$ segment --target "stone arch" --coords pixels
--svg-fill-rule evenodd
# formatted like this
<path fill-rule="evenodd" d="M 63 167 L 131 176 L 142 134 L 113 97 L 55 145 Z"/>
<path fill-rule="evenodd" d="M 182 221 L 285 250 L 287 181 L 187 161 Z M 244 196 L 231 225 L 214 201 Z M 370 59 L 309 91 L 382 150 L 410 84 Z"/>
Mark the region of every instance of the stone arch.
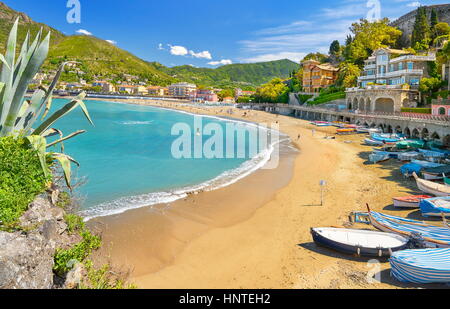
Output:
<path fill-rule="evenodd" d="M 376 112 L 380 112 L 393 113 L 395 110 L 395 104 L 394 99 L 387 97 L 380 97 L 382 98 L 377 98 L 375 101 L 375 110 Z"/>
<path fill-rule="evenodd" d="M 363 98 L 361 98 L 359 104 L 359 110 L 361 111 L 365 111 L 365 102 Z"/>
<path fill-rule="evenodd" d="M 411 130 L 407 127 L 406 127 L 403 132 L 403 134 L 406 136 L 404 137 L 410 138 L 411 136 Z"/>
<path fill-rule="evenodd" d="M 358 103 L 359 105 L 358 99 L 356 96 L 353 100 L 353 108 L 350 108 L 350 110 L 354 110 L 358 109 Z"/>
<path fill-rule="evenodd" d="M 412 130 L 411 137 L 414 138 L 419 139 L 420 137 L 420 131 L 416 128 Z"/>
<path fill-rule="evenodd" d="M 357 120 L 355 124 L 357 125 L 361 125 L 361 120 Z"/>
<path fill-rule="evenodd" d="M 392 126 L 391 125 L 387 125 L 386 129 L 385 127 L 385 132 L 388 133 L 394 133 L 393 130 Z"/>
<path fill-rule="evenodd" d="M 369 127 L 368 121 L 367 123 L 366 120 L 363 124 L 364 127 Z"/>
<path fill-rule="evenodd" d="M 443 139 L 443 142 L 444 146 L 449 147 L 450 147 L 450 135 L 446 135 Z"/>
<path fill-rule="evenodd" d="M 399 134 L 403 133 L 403 131 L 401 127 L 402 126 L 396 126 L 394 129 L 394 133 L 398 133 Z"/>
<path fill-rule="evenodd" d="M 431 136 L 431 140 L 440 140 L 440 137 L 438 133 L 437 132 L 433 132 Z"/>
<path fill-rule="evenodd" d="M 371 122 L 370 127 L 371 128 L 375 128 L 376 127 L 376 123 L 375 122 Z"/>
<path fill-rule="evenodd" d="M 381 129 L 384 133 L 384 127 L 382 123 L 380 123 L 375 127 Z"/>
<path fill-rule="evenodd" d="M 421 138 L 424 140 L 428 140 L 429 136 L 430 136 L 429 132 L 427 128 L 424 128 L 421 133 Z"/>
<path fill-rule="evenodd" d="M 353 99 L 351 98 L 350 97 L 347 101 L 347 109 L 350 110 L 352 109 L 352 105 Z"/>
<path fill-rule="evenodd" d="M 440 107 L 439 109 L 438 107 L 438 115 L 446 115 L 446 109 L 444 107 Z"/>
<path fill-rule="evenodd" d="M 370 110 L 371 112 L 371 101 L 369 97 L 366 99 L 365 107 L 365 111 L 369 112 Z"/>

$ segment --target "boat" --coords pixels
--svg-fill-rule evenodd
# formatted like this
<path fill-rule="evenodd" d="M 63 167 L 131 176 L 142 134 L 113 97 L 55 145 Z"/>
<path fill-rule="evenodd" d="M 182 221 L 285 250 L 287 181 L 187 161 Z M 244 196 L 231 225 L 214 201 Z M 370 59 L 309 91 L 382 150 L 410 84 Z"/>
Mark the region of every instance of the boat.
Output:
<path fill-rule="evenodd" d="M 408 238 L 392 233 L 387 233 L 375 231 L 339 228 L 312 228 L 311 232 L 314 242 L 319 245 L 347 254 L 353 254 L 359 256 L 382 257 L 390 256 L 392 252 L 408 248 L 409 242 Z"/>
<path fill-rule="evenodd" d="M 356 129 L 352 128 L 344 128 L 340 129 L 337 129 L 337 134 L 348 134 L 355 133 L 356 131 Z"/>
<path fill-rule="evenodd" d="M 409 152 L 405 152 L 401 153 L 398 155 L 398 159 L 401 161 L 411 161 L 416 159 L 421 155 L 417 152 L 413 151 Z"/>
<path fill-rule="evenodd" d="M 424 157 L 427 161 L 433 162 L 437 162 L 446 157 L 446 154 L 439 152 L 427 150 L 421 149 L 419 149 L 419 151 Z"/>
<path fill-rule="evenodd" d="M 369 155 L 369 161 L 373 163 L 377 163 L 386 161 L 390 159 L 391 158 L 388 152 L 384 152 L 378 151 L 379 152 L 375 152 Z"/>
<path fill-rule="evenodd" d="M 435 147 L 431 147 L 429 148 L 433 151 L 442 153 L 446 155 L 446 156 L 450 156 L 450 150 L 447 150 Z"/>
<path fill-rule="evenodd" d="M 370 138 L 366 138 L 365 140 L 365 144 L 369 146 L 379 146 L 390 145 L 394 145 L 394 143 L 389 143 L 388 141 L 388 143 L 381 141 L 374 140 Z"/>
<path fill-rule="evenodd" d="M 421 201 L 420 204 L 420 208 L 423 216 L 426 217 L 440 217 L 444 216 L 446 217 L 450 217 L 450 196 L 446 196 L 448 197 L 439 197 L 426 199 Z"/>
<path fill-rule="evenodd" d="M 450 249 L 420 249 L 418 250 L 405 250 L 393 253 L 389 260 L 391 267 L 391 275 L 397 280 L 402 282 L 422 284 L 435 283 L 450 283 Z"/>
<path fill-rule="evenodd" d="M 450 186 L 450 178 L 444 177 L 444 184 Z"/>
<path fill-rule="evenodd" d="M 333 125 L 329 122 L 323 121 L 313 121 L 315 122 L 311 122 L 311 124 L 321 127 L 331 126 Z"/>
<path fill-rule="evenodd" d="M 400 141 L 401 139 L 398 135 L 384 134 L 372 133 L 371 135 L 371 139 L 377 141 L 379 141 L 387 143 L 396 143 Z"/>
<path fill-rule="evenodd" d="M 410 237 L 415 238 L 422 242 L 422 246 L 429 248 L 450 248 L 450 228 L 447 226 L 441 226 L 431 225 L 420 221 L 398 217 L 388 215 L 371 211 L 370 210 L 368 214 L 371 224 L 380 231 L 399 234 L 405 237 Z"/>
<path fill-rule="evenodd" d="M 413 173 L 413 177 L 415 178 L 418 188 L 422 191 L 439 197 L 445 196 L 449 196 L 450 194 L 450 186 L 433 182 L 419 178 L 416 173 Z"/>
<path fill-rule="evenodd" d="M 400 149 L 421 148 L 422 148 L 425 146 L 425 142 L 420 140 L 404 140 L 396 143 L 396 146 Z"/>
<path fill-rule="evenodd" d="M 445 166 L 440 166 L 432 168 L 426 168 L 422 170 L 422 174 L 425 179 L 428 180 L 439 180 L 443 179 L 446 175 L 450 175 L 450 165 L 443 165 Z"/>
<path fill-rule="evenodd" d="M 412 196 L 398 197 L 393 198 L 394 207 L 401 208 L 419 208 L 419 205 L 421 201 L 425 199 L 432 198 L 432 196 L 426 195 L 410 195 Z"/>

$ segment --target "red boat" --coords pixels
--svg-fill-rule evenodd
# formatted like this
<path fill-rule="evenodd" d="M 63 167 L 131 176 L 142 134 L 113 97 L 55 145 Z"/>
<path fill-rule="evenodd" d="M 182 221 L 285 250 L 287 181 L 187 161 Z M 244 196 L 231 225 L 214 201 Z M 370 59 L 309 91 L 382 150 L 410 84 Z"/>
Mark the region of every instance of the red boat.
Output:
<path fill-rule="evenodd" d="M 422 200 L 432 198 L 432 196 L 424 195 L 414 195 L 410 196 L 393 198 L 394 206 L 400 208 L 419 208 L 419 204 Z"/>

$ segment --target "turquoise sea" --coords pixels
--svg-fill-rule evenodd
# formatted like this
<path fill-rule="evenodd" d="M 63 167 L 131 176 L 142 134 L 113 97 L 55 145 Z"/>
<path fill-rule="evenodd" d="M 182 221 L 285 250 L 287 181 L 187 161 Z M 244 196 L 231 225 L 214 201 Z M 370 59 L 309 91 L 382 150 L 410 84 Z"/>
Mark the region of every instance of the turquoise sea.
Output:
<path fill-rule="evenodd" d="M 202 134 L 194 128 L 194 115 L 165 109 L 136 105 L 86 100 L 85 102 L 95 126 L 89 124 L 79 108 L 56 123 L 53 127 L 62 130 L 65 135 L 84 128 L 86 133 L 65 142 L 65 153 L 73 157 L 80 163 L 80 167 L 73 166 L 74 181 L 81 184 L 75 190 L 81 201 L 81 211 L 84 216 L 91 217 L 115 214 L 134 208 L 169 202 L 185 197 L 187 192 L 203 189 L 208 190 L 227 185 L 247 175 L 263 165 L 270 155 L 270 146 L 264 148 L 256 156 L 249 154 L 248 138 L 245 139 L 245 145 L 236 141 L 234 147 L 244 147 L 247 155 L 243 158 L 216 158 L 178 159 L 173 157 L 171 150 L 173 142 L 179 137 L 170 134 L 175 123 L 187 123 L 192 129 L 192 140 Z M 236 122 L 222 118 L 201 116 L 203 126 L 212 123 L 218 123 L 225 132 L 227 124 Z M 53 111 L 62 106 L 68 100 L 56 99 L 53 104 Z M 253 124 L 243 124 L 247 133 L 257 129 Z M 203 136 L 204 141 L 211 136 Z M 51 151 L 60 151 L 56 147 Z"/>

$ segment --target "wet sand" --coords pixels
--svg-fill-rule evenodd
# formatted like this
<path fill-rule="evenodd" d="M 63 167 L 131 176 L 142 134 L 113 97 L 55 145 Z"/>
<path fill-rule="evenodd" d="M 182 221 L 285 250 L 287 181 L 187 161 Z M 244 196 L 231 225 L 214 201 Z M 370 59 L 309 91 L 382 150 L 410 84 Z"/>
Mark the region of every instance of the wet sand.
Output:
<path fill-rule="evenodd" d="M 100 262 L 107 258 L 114 266 L 131 269 L 131 280 L 141 288 L 386 288 L 409 287 L 394 281 L 389 275 L 389 263 L 383 259 L 379 265 L 368 264 L 366 259 L 347 256 L 316 246 L 312 241 L 309 228 L 323 226 L 348 226 L 348 216 L 351 211 L 364 211 L 366 202 L 375 210 L 395 215 L 417 217 L 417 211 L 397 211 L 391 205 L 393 196 L 401 196 L 417 192 L 414 182 L 403 178 L 398 169 L 401 164 L 393 161 L 373 165 L 366 163 L 371 147 L 361 145 L 364 136 L 339 136 L 335 140 L 323 138 L 334 134 L 336 128 L 317 128 L 302 120 L 255 111 L 245 111 L 233 109 L 233 115 L 228 114 L 229 107 L 198 107 L 167 103 L 166 107 L 180 109 L 195 113 L 220 115 L 262 123 L 272 123 L 279 122 L 281 131 L 289 135 L 301 153 L 285 155 L 278 169 L 272 170 L 260 170 L 228 187 L 210 192 L 202 192 L 171 204 L 133 210 L 119 215 L 91 220 L 89 224 L 101 230 L 106 245 L 97 257 Z M 379 274 L 382 283 L 369 283 L 366 276 L 369 271 Z M 320 205 L 320 180 L 327 181 L 324 204 Z M 366 225 L 356 225 L 352 227 L 371 228 Z"/>

